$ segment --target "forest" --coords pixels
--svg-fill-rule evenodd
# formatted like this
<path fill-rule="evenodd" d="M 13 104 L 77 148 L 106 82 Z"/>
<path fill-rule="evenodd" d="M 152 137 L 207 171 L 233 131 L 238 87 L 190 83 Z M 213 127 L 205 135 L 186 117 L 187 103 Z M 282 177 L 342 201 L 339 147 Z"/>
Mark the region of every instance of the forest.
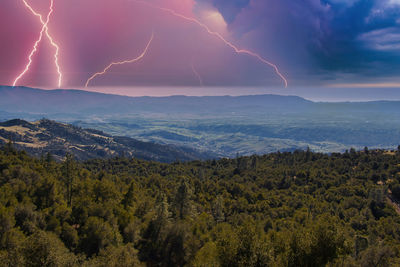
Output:
<path fill-rule="evenodd" d="M 280 152 L 264 155 L 204 161 L 178 162 L 167 164 L 121 157 L 78 162 L 69 153 L 63 162 L 56 162 L 50 153 L 36 159 L 8 144 L 0 149 L 0 266 L 216 266 L 400 266 L 400 154 L 399 150 L 390 151 L 365 149 L 361 151 L 351 149 L 343 153 L 322 154 L 309 151 Z"/>

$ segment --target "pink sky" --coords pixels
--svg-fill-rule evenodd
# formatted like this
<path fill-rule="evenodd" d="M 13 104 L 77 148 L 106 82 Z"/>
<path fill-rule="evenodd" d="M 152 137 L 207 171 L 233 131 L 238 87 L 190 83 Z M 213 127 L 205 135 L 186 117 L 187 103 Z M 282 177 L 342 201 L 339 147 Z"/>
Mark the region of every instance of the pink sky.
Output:
<path fill-rule="evenodd" d="M 173 10 L 185 16 L 196 19 L 239 48 L 254 52 L 276 65 L 289 82 L 289 87 L 357 87 L 361 84 L 380 88 L 400 84 L 398 72 L 400 61 L 399 39 L 400 25 L 400 4 L 387 0 L 371 0 L 367 6 L 364 1 L 310 0 L 299 1 L 283 0 L 142 0 L 148 3 Z M 190 87 L 203 85 L 207 87 L 258 87 L 283 89 L 283 82 L 272 67 L 249 55 L 239 55 L 216 36 L 212 36 L 201 26 L 163 11 L 151 8 L 134 0 L 55 0 L 54 13 L 49 24 L 49 31 L 60 47 L 59 60 L 63 75 L 62 88 L 83 88 L 89 77 L 102 70 L 112 62 L 134 59 L 142 52 L 154 30 L 154 39 L 144 57 L 138 62 L 113 67 L 104 75 L 96 77 L 90 84 L 92 89 L 147 87 Z M 0 85 L 12 85 L 16 77 L 24 70 L 29 54 L 42 26 L 40 22 L 25 6 L 22 0 L 0 0 Z M 17 85 L 45 88 L 56 88 L 58 79 L 53 60 L 54 49 L 44 37 L 30 69 Z M 51 0 L 26 0 L 37 11 L 46 16 Z"/>
<path fill-rule="evenodd" d="M 60 63 L 63 73 L 63 88 L 81 88 L 92 74 L 102 70 L 111 62 L 135 58 L 142 52 L 153 30 L 155 37 L 147 54 L 140 62 L 114 67 L 106 75 L 96 78 L 90 85 L 95 86 L 130 86 L 199 85 L 199 80 L 191 66 L 200 74 L 206 85 L 217 85 L 221 82 L 235 85 L 240 84 L 250 73 L 258 72 L 263 74 L 258 76 L 259 82 L 271 85 L 281 86 L 281 81 L 272 70 L 252 58 L 237 55 L 219 40 L 209 34 L 197 25 L 188 22 L 162 11 L 151 9 L 143 5 L 125 0 L 73 0 L 63 1 L 55 0 L 55 10 L 49 25 L 50 33 L 60 47 Z M 2 0 L 0 12 L 0 34 L 2 38 L 0 45 L 0 84 L 11 85 L 16 76 L 24 69 L 29 54 L 41 28 L 40 21 L 26 8 L 21 0 Z M 47 88 L 55 88 L 57 84 L 53 56 L 54 50 L 44 38 L 37 53 L 33 58 L 33 63 L 29 72 L 20 80 L 19 85 Z M 164 0 L 151 2 L 161 6 L 170 8 L 184 15 L 197 18 L 232 41 L 225 22 L 217 10 L 208 5 L 195 5 L 194 0 Z M 32 1 L 27 0 L 33 8 L 43 15 L 47 14 L 50 0 Z"/>

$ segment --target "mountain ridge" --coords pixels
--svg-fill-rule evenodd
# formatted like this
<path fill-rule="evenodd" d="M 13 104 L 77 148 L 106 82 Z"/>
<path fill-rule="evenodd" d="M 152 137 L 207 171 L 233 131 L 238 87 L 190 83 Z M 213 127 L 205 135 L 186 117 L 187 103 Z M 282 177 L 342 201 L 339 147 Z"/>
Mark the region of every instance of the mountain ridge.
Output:
<path fill-rule="evenodd" d="M 262 154 L 278 151 L 291 151 L 308 148 L 320 152 L 342 152 L 351 147 L 361 149 L 365 146 L 376 148 L 391 149 L 397 147 L 400 142 L 400 101 L 340 102 L 313 102 L 297 96 L 263 95 L 233 96 L 202 96 L 136 97 L 113 95 L 75 90 L 56 90 L 50 91 L 20 87 L 3 87 L 0 91 L 0 121 L 18 118 L 33 121 L 46 118 L 82 127 L 101 130 L 114 136 L 126 136 L 155 143 L 189 147 L 196 150 L 209 151 L 220 157 L 234 157 L 238 153 L 242 155 Z"/>
<path fill-rule="evenodd" d="M 58 160 L 62 160 L 67 153 L 72 153 L 79 160 L 86 160 L 100 157 L 104 158 L 108 158 L 120 156 L 125 156 L 148 160 L 152 160 L 162 162 L 172 162 L 178 160 L 186 161 L 191 160 L 204 159 L 212 157 L 210 154 L 203 153 L 190 148 L 144 142 L 129 137 L 115 136 L 110 135 L 98 130 L 90 129 L 84 129 L 71 125 L 44 119 L 34 122 L 29 122 L 19 119 L 0 122 L 0 144 L 4 144 L 10 141 L 19 149 L 24 149 L 30 154 L 36 156 L 42 156 L 43 154 L 50 153 Z"/>

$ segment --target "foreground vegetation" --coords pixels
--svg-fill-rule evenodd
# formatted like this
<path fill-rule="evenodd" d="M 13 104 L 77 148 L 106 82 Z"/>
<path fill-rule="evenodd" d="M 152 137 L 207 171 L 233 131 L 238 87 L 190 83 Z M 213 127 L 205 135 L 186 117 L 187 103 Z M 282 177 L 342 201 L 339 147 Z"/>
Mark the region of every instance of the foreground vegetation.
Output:
<path fill-rule="evenodd" d="M 69 155 L 63 163 L 54 162 L 49 154 L 37 160 L 8 146 L 0 149 L 0 266 L 9 266 L 326 266 L 400 266 L 400 219 L 396 202 L 400 197 L 400 152 L 373 151 L 350 152 L 328 155 L 309 152 L 277 153 L 262 156 L 242 157 L 215 161 L 166 164 L 119 158 L 78 163 Z"/>

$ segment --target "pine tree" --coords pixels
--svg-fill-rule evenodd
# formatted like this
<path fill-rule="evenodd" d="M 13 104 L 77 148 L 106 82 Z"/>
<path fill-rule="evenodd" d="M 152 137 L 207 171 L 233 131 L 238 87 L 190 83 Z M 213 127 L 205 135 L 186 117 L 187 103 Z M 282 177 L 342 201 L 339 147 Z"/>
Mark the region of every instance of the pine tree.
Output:
<path fill-rule="evenodd" d="M 122 203 L 125 209 L 126 208 L 129 206 L 132 206 L 134 202 L 134 183 L 132 182 L 127 192 L 124 196 L 123 201 L 122 199 Z"/>
<path fill-rule="evenodd" d="M 67 192 L 67 203 L 70 208 L 72 205 L 73 185 L 74 178 L 75 174 L 75 168 L 76 168 L 74 159 L 72 154 L 68 153 L 67 153 L 62 167 L 63 179 L 66 186 Z"/>
<path fill-rule="evenodd" d="M 213 204 L 213 215 L 216 222 L 221 222 L 225 221 L 224 205 L 224 201 L 222 196 L 218 196 L 215 200 Z"/>
<path fill-rule="evenodd" d="M 173 210 L 175 218 L 183 219 L 190 215 L 192 211 L 192 209 L 191 196 L 192 192 L 188 184 L 185 179 L 182 179 L 182 181 L 180 185 L 177 190 L 175 197 Z"/>

